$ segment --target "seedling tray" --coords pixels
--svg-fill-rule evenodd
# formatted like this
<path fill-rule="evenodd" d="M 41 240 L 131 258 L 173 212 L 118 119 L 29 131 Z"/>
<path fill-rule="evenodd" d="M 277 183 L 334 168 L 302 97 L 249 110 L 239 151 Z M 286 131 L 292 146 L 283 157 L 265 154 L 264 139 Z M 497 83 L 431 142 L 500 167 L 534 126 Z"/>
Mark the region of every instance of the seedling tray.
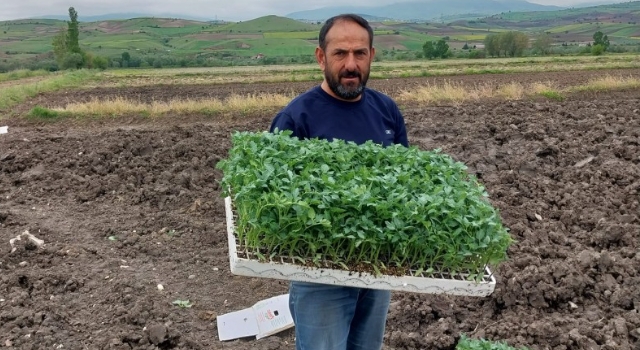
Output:
<path fill-rule="evenodd" d="M 375 289 L 432 294 L 442 294 L 462 296 L 474 296 L 481 297 L 490 295 L 495 289 L 496 281 L 489 268 L 485 266 L 485 273 L 481 281 L 477 282 L 467 280 L 465 273 L 458 273 L 454 274 L 447 271 L 437 271 L 430 273 L 412 271 L 404 276 L 376 275 L 369 273 L 325 268 L 309 267 L 296 264 L 288 258 L 283 257 L 267 262 L 259 261 L 255 255 L 246 251 L 237 239 L 235 232 L 235 223 L 231 197 L 225 197 L 225 203 L 230 263 L 231 272 L 236 275 L 252 277 L 299 281 L 334 285 Z"/>

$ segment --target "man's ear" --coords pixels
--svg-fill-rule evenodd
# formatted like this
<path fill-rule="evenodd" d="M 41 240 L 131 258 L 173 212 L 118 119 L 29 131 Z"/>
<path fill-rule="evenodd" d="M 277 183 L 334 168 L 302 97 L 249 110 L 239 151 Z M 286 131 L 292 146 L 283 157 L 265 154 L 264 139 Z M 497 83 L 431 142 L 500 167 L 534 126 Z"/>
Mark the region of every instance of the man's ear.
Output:
<path fill-rule="evenodd" d="M 370 63 L 373 62 L 374 58 L 374 57 L 376 53 L 375 47 L 372 47 L 370 53 Z"/>
<path fill-rule="evenodd" d="M 315 51 L 315 53 L 316 59 L 322 71 L 324 72 L 326 64 L 326 56 L 324 50 L 321 49 L 323 48 L 317 47 Z"/>

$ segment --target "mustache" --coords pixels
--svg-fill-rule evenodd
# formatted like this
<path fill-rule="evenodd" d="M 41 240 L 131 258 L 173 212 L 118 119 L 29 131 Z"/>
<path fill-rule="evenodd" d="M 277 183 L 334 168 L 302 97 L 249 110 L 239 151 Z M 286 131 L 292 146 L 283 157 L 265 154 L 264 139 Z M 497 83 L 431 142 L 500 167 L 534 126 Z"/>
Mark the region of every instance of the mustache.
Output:
<path fill-rule="evenodd" d="M 345 72 L 341 72 L 339 77 L 342 78 L 357 78 L 362 79 L 362 76 L 360 72 L 358 71 L 343 71 Z"/>

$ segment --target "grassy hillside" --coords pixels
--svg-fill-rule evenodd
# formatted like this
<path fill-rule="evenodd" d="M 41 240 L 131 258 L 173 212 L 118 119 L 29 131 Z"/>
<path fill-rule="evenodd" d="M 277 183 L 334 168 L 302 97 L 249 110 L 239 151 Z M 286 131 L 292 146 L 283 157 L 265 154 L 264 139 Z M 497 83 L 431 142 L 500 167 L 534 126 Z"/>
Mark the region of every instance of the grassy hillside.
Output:
<path fill-rule="evenodd" d="M 178 60 L 183 57 L 214 57 L 221 60 L 250 60 L 260 54 L 270 57 L 285 56 L 311 56 L 317 43 L 318 23 L 306 23 L 278 16 L 265 16 L 253 20 L 234 23 L 218 23 L 166 18 L 141 18 L 80 23 L 80 43 L 83 49 L 96 55 L 117 58 L 125 51 L 136 57 L 171 57 Z M 532 35 L 543 31 L 550 34 L 556 44 L 587 42 L 591 41 L 593 33 L 599 30 L 608 35 L 612 43 L 640 43 L 640 0 L 620 4 L 546 12 L 511 12 L 483 18 L 460 20 L 447 23 L 425 23 L 392 21 L 372 22 L 376 35 L 375 43 L 378 49 L 386 52 L 407 50 L 420 51 L 425 41 L 445 38 L 452 48 L 458 49 L 467 44 L 472 45 L 482 43 L 485 35 L 510 30 L 524 31 Z M 0 22 L 0 64 L 23 60 L 51 60 L 52 38 L 65 25 L 64 21 L 54 20 L 36 19 Z"/>
<path fill-rule="evenodd" d="M 271 15 L 243 22 L 234 23 L 215 29 L 216 32 L 245 33 L 283 32 L 296 32 L 313 31 L 317 32 L 320 28 L 320 25 L 309 24 L 288 18 Z"/>
<path fill-rule="evenodd" d="M 536 21 L 540 22 L 557 20 L 582 22 L 613 21 L 621 22 L 632 21 L 640 16 L 640 1 L 635 1 L 616 4 L 582 8 L 572 8 L 563 10 L 548 12 L 519 12 L 505 13 L 489 17 L 493 19 L 498 18 L 507 21 L 517 22 Z"/>
<path fill-rule="evenodd" d="M 622 3 L 583 8 L 572 8 L 564 10 L 545 12 L 518 12 L 504 13 L 477 20 L 462 21 L 458 22 L 474 28 L 510 28 L 523 31 L 534 32 L 540 32 L 544 31 L 553 34 L 556 42 L 590 41 L 594 32 L 599 30 L 608 35 L 612 41 L 620 43 L 637 42 L 640 38 L 640 1 Z"/>
<path fill-rule="evenodd" d="M 222 57 L 253 57 L 259 54 L 279 56 L 311 55 L 317 43 L 317 36 L 321 25 L 305 23 L 287 18 L 275 16 L 267 16 L 248 21 L 222 24 L 174 19 L 152 18 L 140 18 L 125 20 L 115 20 L 92 22 L 82 22 L 80 26 L 80 45 L 86 50 L 98 55 L 118 57 L 126 50 L 134 54 L 160 54 L 178 56 L 205 54 L 216 54 Z M 64 25 L 64 21 L 54 20 L 0 21 L 0 41 L 4 50 L 0 54 L 0 59 L 14 59 L 46 53 L 52 50 L 51 42 L 53 37 Z M 428 36 L 411 32 L 406 35 L 392 35 L 394 31 L 382 29 L 376 31 L 382 49 L 406 49 L 405 43 L 414 43 L 413 47 L 426 40 Z"/>

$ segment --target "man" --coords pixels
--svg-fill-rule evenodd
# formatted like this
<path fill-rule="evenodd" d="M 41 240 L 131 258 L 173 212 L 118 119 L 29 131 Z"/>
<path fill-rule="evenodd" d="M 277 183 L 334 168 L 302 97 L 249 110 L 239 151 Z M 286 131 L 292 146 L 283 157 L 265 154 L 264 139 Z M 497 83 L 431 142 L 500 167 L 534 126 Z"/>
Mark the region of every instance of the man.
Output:
<path fill-rule="evenodd" d="M 315 52 L 316 58 L 324 74 L 323 82 L 292 100 L 274 119 L 271 125 L 271 132 L 278 130 L 291 130 L 294 136 L 301 138 L 341 139 L 361 144 L 369 140 L 383 145 L 400 144 L 408 146 L 407 135 L 403 117 L 396 104 L 390 97 L 366 87 L 375 51 L 373 44 L 373 31 L 367 21 L 356 15 L 347 14 L 334 17 L 326 21 L 319 34 L 319 45 Z M 290 309 L 295 324 L 296 350 L 370 350 L 381 349 L 390 298 L 390 291 L 354 288 L 293 281 L 290 285 Z"/>

